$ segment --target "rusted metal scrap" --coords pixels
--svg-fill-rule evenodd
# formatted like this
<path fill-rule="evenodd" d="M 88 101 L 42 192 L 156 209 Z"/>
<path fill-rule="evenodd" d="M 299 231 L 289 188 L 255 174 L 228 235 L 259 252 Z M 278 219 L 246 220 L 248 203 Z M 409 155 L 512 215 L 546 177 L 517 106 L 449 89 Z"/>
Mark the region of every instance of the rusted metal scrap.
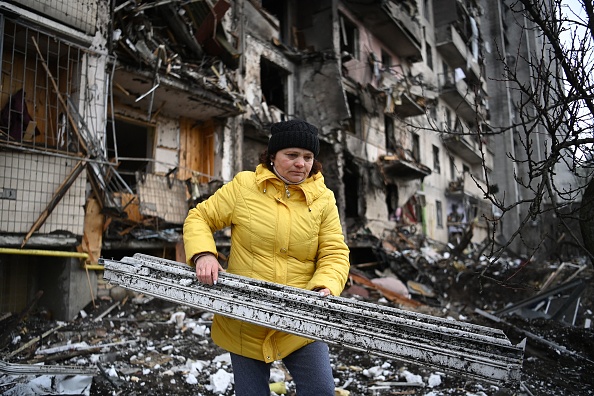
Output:
<path fill-rule="evenodd" d="M 349 348 L 440 370 L 461 376 L 515 388 L 519 384 L 524 351 L 525 341 L 513 346 L 501 330 L 355 300 L 332 296 L 322 298 L 314 292 L 252 279 L 221 272 L 217 285 L 212 286 L 200 284 L 196 279 L 194 271 L 185 264 L 141 254 L 119 260 L 100 259 L 105 268 L 104 278 L 112 283 L 134 291 L 294 334 Z"/>

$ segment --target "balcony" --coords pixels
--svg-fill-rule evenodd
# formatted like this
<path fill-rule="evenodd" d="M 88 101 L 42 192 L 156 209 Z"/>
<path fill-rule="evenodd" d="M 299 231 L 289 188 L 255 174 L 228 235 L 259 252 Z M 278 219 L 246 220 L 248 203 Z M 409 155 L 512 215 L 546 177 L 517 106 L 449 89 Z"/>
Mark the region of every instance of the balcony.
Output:
<path fill-rule="evenodd" d="M 468 77 L 476 81 L 480 81 L 480 75 L 481 73 L 480 66 L 474 56 L 471 49 L 467 47 L 465 41 L 456 29 L 454 24 L 449 24 L 436 29 L 436 48 L 447 62 L 452 68 L 460 68 L 464 70 Z"/>
<path fill-rule="evenodd" d="M 447 75 L 441 74 L 439 77 L 440 97 L 464 120 L 471 124 L 475 124 L 477 119 L 482 120 L 486 114 L 485 100 L 477 96 L 472 87 L 467 84 L 465 78 L 459 78 L 454 77 L 453 72 Z"/>
<path fill-rule="evenodd" d="M 204 120 L 215 117 L 233 117 L 243 112 L 236 104 L 232 95 L 217 88 L 214 83 L 202 83 L 208 80 L 208 75 L 196 70 L 194 81 L 187 79 L 183 80 L 169 75 L 160 75 L 159 82 L 155 84 L 153 73 L 135 68 L 127 65 L 120 64 L 114 76 L 114 84 L 117 88 L 113 92 L 115 102 L 119 105 L 126 106 L 146 114 L 149 119 L 153 119 L 156 114 L 166 115 L 170 117 L 187 117 L 199 120 Z"/>
<path fill-rule="evenodd" d="M 140 12 L 135 12 L 137 6 L 132 4 L 117 11 L 123 15 L 135 13 L 135 18 L 117 17 L 115 27 L 123 32 L 114 51 L 117 56 L 113 94 L 115 104 L 146 114 L 148 121 L 153 121 L 157 114 L 174 118 L 187 117 L 202 120 L 219 117 L 232 117 L 242 113 L 240 93 L 230 88 L 235 83 L 227 83 L 233 78 L 231 70 L 237 66 L 240 54 L 228 41 L 221 20 L 229 7 L 227 2 L 221 0 L 214 2 L 188 2 L 181 10 L 185 11 L 184 18 L 177 12 L 165 7 L 147 6 Z M 184 27 L 186 19 L 193 22 L 191 27 Z"/>
<path fill-rule="evenodd" d="M 481 199 L 484 195 L 483 191 L 487 191 L 487 185 L 481 180 L 475 177 L 473 178 L 471 174 L 466 171 L 462 176 L 453 181 L 451 181 L 446 189 L 446 196 L 451 197 L 463 196 L 470 197 L 477 199 Z"/>
<path fill-rule="evenodd" d="M 449 128 L 445 127 L 444 132 L 441 137 L 443 144 L 452 152 L 460 157 L 466 162 L 472 165 L 481 164 L 483 159 L 477 142 L 473 139 L 471 135 L 464 133 L 470 133 L 470 130 L 451 132 L 447 132 Z"/>
<path fill-rule="evenodd" d="M 487 187 L 486 183 L 470 173 L 464 171 L 464 174 L 453 181 L 446 187 L 445 194 L 448 199 L 448 206 L 455 204 L 467 208 L 466 213 L 462 218 L 466 219 L 459 223 L 448 215 L 448 227 L 460 227 L 467 228 L 469 220 L 478 219 L 474 223 L 475 227 L 486 228 L 487 224 L 484 219 L 493 217 L 492 206 L 489 200 L 485 198 L 485 191 L 487 191 Z"/>
<path fill-rule="evenodd" d="M 422 60 L 422 32 L 420 24 L 413 20 L 413 16 L 419 12 L 416 8 L 409 7 L 405 4 L 397 3 L 393 1 L 371 2 L 362 2 L 358 0 L 345 0 L 343 4 L 360 19 L 368 30 L 375 36 L 382 39 L 387 48 L 396 54 L 412 62 L 417 62 Z"/>
<path fill-rule="evenodd" d="M 425 114 L 425 98 L 414 95 L 410 95 L 405 92 L 400 95 L 399 101 L 393 101 L 393 113 L 403 118 L 422 115 Z"/>
<path fill-rule="evenodd" d="M 413 159 L 411 155 L 402 149 L 398 149 L 396 154 L 381 156 L 379 159 L 379 163 L 384 176 L 397 180 L 404 181 L 409 181 L 418 179 L 422 180 L 427 176 L 431 174 L 432 170 L 425 165 Z"/>
<path fill-rule="evenodd" d="M 408 78 L 394 75 L 387 71 L 381 71 L 381 81 L 380 85 L 382 89 L 386 94 L 385 113 L 394 114 L 402 118 L 417 116 L 425 114 L 425 110 L 427 99 L 426 95 L 423 94 L 423 90 L 421 86 L 411 83 Z"/>

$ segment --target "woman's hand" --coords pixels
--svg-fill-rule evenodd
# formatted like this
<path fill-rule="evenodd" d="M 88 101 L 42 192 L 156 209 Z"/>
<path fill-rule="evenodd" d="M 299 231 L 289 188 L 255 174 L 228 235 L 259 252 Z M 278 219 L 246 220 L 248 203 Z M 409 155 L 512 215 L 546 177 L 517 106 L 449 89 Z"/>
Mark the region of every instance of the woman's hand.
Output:
<path fill-rule="evenodd" d="M 327 288 L 316 288 L 312 290 L 316 292 L 322 297 L 326 297 L 330 295 L 331 293 L 329 289 Z"/>
<path fill-rule="evenodd" d="M 196 274 L 197 278 L 201 283 L 211 285 L 216 284 L 218 279 L 218 275 L 219 271 L 223 272 L 225 271 L 220 264 L 217 259 L 213 254 L 207 254 L 201 256 L 195 260 L 196 270 Z"/>

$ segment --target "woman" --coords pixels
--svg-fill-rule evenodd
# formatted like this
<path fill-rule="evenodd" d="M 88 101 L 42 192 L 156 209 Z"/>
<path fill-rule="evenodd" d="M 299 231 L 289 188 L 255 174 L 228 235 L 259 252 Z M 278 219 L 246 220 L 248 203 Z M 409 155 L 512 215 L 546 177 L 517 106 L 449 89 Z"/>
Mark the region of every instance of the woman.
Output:
<path fill-rule="evenodd" d="M 317 127 L 300 120 L 291 120 L 273 124 L 267 150 L 262 154 L 256 170 L 238 173 L 233 180 L 222 187 L 211 197 L 190 210 L 184 225 L 184 241 L 188 264 L 195 266 L 198 280 L 206 284 L 216 284 L 220 267 L 213 235 L 214 231 L 231 226 L 231 249 L 227 270 L 231 273 L 290 286 L 319 291 L 321 296 L 340 295 L 347 279 L 349 270 L 349 250 L 345 243 L 334 195 L 325 185 L 320 163 L 316 159 L 319 153 L 319 141 Z M 222 316 L 216 314 L 212 326 L 212 339 L 218 345 L 231 353 L 236 396 L 269 396 L 270 365 L 276 360 L 282 360 L 294 379 L 298 396 L 334 396 L 334 383 L 327 344 L 309 339 Z"/>

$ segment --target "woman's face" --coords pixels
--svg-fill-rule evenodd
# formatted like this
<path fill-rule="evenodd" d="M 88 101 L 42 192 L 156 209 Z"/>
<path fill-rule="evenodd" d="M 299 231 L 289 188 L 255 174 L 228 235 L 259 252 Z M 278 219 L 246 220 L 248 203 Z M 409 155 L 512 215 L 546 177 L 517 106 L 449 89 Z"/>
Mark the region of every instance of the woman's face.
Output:
<path fill-rule="evenodd" d="M 287 148 L 278 151 L 272 160 L 277 173 L 288 181 L 296 183 L 300 182 L 306 179 L 312 168 L 314 161 L 314 153 L 308 150 L 300 148 Z"/>

